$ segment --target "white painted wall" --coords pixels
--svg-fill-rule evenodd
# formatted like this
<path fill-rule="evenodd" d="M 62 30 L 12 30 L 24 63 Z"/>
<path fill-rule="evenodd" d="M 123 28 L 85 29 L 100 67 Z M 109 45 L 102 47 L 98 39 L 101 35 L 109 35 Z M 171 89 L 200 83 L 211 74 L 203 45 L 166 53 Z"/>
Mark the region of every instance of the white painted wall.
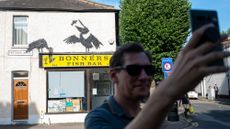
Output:
<path fill-rule="evenodd" d="M 196 87 L 196 92 L 197 90 L 199 94 L 200 92 L 204 98 L 205 97 L 205 93 L 206 94 L 209 87 L 210 86 L 214 87 L 216 83 L 219 89 L 219 93 L 218 94 L 220 95 L 229 96 L 230 82 L 230 78 L 229 78 L 228 78 L 227 74 L 228 73 L 221 73 L 219 74 L 213 74 L 208 76 L 204 78 L 202 82 Z M 224 61 L 226 66 L 230 66 L 230 58 L 226 58 Z M 230 51 L 230 48 L 228 48 L 224 51 Z M 228 79 L 229 79 L 229 81 L 228 83 Z M 230 75 L 230 72 L 229 73 Z"/>
<path fill-rule="evenodd" d="M 47 124 L 60 123 L 71 123 L 75 122 L 79 123 L 83 123 L 85 118 L 87 114 L 88 113 L 79 113 L 77 114 L 55 114 L 45 115 L 44 120 L 41 119 L 41 121 L 46 121 L 43 123 Z"/>
<path fill-rule="evenodd" d="M 58 12 L 54 13 L 42 12 L 27 12 L 23 13 L 19 12 L 9 12 L 6 18 L 8 19 L 8 23 L 12 23 L 12 16 L 15 15 L 28 15 L 29 17 L 29 31 L 28 29 L 29 37 L 29 42 L 35 41 L 36 40 L 40 38 L 44 38 L 48 43 L 48 47 L 53 47 L 55 53 L 56 52 L 85 52 L 85 48 L 79 43 L 73 44 L 66 44 L 63 40 L 67 38 L 72 35 L 77 35 L 75 36 L 79 37 L 79 31 L 73 26 L 71 26 L 72 21 L 80 19 L 85 26 L 90 30 L 90 33 L 94 35 L 98 40 L 102 42 L 103 46 L 100 46 L 99 50 L 94 47 L 95 48 L 90 49 L 90 52 L 110 52 L 114 51 L 116 47 L 115 34 L 115 14 L 113 13 L 62 13 Z M 114 41 L 114 44 L 112 45 L 109 44 L 110 41 Z M 9 40 L 13 39 L 10 37 L 8 37 Z"/>
<path fill-rule="evenodd" d="M 79 32 L 71 24 L 72 20 L 76 20 L 80 19 L 83 23 L 98 40 L 102 42 L 103 46 L 101 45 L 99 49 L 93 48 L 88 52 L 111 52 L 115 51 L 116 45 L 115 20 L 115 13 L 111 12 L 105 13 L 94 13 L 86 12 L 88 13 L 70 12 L 51 12 L 7 11 L 0 11 L 0 76 L 0 95 L 1 93 L 0 102 L 0 124 L 12 124 L 12 105 L 12 98 L 13 100 L 12 91 L 12 71 L 19 70 L 24 70 L 29 71 L 29 119 L 28 123 L 39 123 L 46 122 L 44 123 L 77 122 L 83 122 L 87 113 L 46 115 L 42 118 L 45 120 L 41 121 L 41 115 L 46 109 L 46 71 L 39 67 L 39 59 L 37 50 L 33 50 L 32 54 L 31 56 L 27 55 L 19 56 L 18 55 L 12 56 L 8 55 L 9 51 L 20 50 L 25 50 L 28 48 L 16 48 L 12 46 L 12 34 L 13 16 L 17 15 L 21 15 L 28 16 L 28 22 L 29 20 L 28 29 L 28 39 L 29 43 L 39 39 L 44 38 L 48 42 L 48 46 L 53 48 L 53 52 L 63 53 L 67 53 L 86 52 L 86 49 L 79 43 L 74 44 L 70 45 L 65 43 L 63 40 L 69 36 L 74 35 L 79 36 Z M 48 52 L 45 48 L 43 52 Z M 112 45 L 108 42 L 114 42 Z"/>

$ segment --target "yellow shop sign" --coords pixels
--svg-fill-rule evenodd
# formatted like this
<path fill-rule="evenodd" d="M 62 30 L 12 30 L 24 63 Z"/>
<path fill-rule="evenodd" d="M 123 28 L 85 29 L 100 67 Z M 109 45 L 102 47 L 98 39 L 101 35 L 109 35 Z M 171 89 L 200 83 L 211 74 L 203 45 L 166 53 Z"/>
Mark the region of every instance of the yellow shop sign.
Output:
<path fill-rule="evenodd" d="M 60 67 L 107 67 L 109 66 L 109 62 L 112 55 L 107 54 L 109 55 L 103 54 L 105 55 L 41 55 L 41 67 L 47 68 Z"/>

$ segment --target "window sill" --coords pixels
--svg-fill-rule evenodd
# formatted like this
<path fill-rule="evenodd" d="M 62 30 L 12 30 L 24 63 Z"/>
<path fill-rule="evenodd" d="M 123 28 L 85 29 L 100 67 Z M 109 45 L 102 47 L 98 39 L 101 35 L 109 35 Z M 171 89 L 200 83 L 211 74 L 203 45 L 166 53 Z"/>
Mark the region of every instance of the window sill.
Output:
<path fill-rule="evenodd" d="M 12 46 L 11 49 L 28 49 L 28 46 Z"/>
<path fill-rule="evenodd" d="M 52 113 L 48 113 L 48 112 L 44 114 L 50 115 L 55 114 L 74 114 L 85 113 L 89 113 L 87 111 L 83 111 L 81 112 L 60 112 Z"/>

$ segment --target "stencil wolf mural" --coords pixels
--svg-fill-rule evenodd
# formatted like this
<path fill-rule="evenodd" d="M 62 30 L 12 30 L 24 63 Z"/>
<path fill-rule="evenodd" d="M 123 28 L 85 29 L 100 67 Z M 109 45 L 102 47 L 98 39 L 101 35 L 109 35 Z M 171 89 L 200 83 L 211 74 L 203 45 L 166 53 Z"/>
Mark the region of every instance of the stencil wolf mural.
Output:
<path fill-rule="evenodd" d="M 101 46 L 99 45 L 103 45 L 94 35 L 90 33 L 88 28 L 79 20 L 73 20 L 71 24 L 73 26 L 75 26 L 80 33 L 80 37 L 78 37 L 75 35 L 69 36 L 68 38 L 64 39 L 64 42 L 68 43 L 66 44 L 71 44 L 80 43 L 85 47 L 87 52 L 90 50 L 88 49 L 95 47 L 97 49 Z M 79 21 L 80 26 L 77 24 Z M 87 38 L 83 38 L 87 36 L 88 36 Z"/>

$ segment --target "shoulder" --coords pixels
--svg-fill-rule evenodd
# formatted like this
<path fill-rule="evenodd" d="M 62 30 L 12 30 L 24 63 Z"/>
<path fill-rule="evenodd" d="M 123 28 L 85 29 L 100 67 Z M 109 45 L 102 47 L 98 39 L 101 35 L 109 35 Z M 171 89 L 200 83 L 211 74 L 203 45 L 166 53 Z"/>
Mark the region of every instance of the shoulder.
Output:
<path fill-rule="evenodd" d="M 99 129 L 103 126 L 108 128 L 109 129 L 112 129 L 110 122 L 112 115 L 112 113 L 110 111 L 107 103 L 104 103 L 104 104 L 88 113 L 85 119 L 85 129 Z M 104 128 L 106 129 L 107 129 L 107 128 Z"/>
<path fill-rule="evenodd" d="M 106 103 L 105 103 L 100 106 L 94 109 L 90 112 L 88 113 L 86 119 L 89 118 L 98 116 L 102 117 L 106 117 L 106 116 L 111 114 L 109 110 L 108 104 Z"/>

